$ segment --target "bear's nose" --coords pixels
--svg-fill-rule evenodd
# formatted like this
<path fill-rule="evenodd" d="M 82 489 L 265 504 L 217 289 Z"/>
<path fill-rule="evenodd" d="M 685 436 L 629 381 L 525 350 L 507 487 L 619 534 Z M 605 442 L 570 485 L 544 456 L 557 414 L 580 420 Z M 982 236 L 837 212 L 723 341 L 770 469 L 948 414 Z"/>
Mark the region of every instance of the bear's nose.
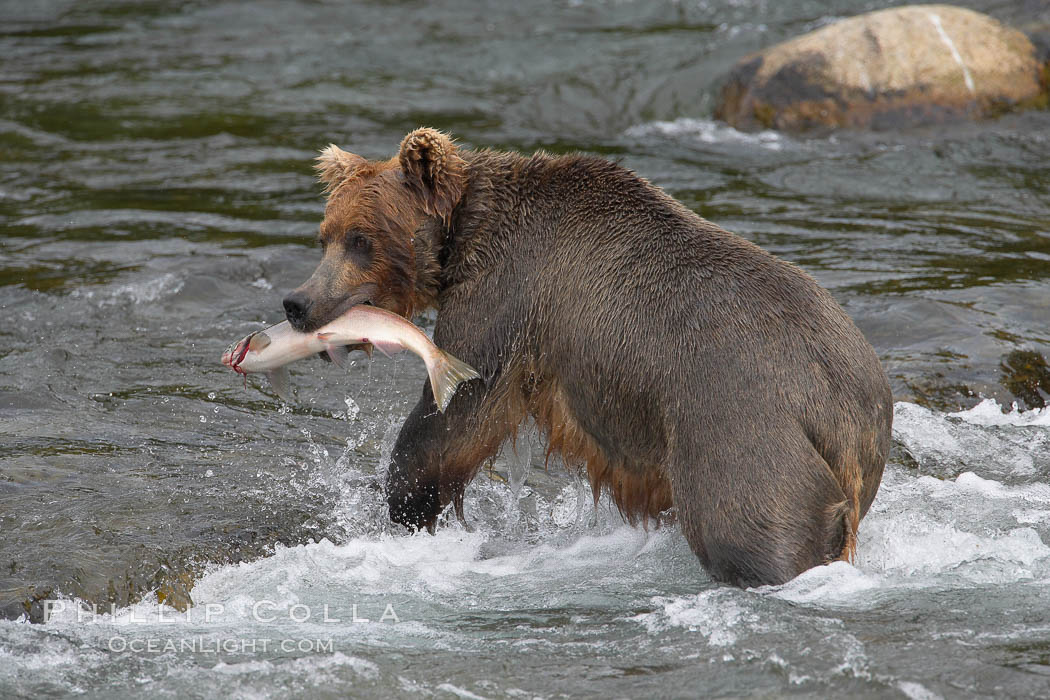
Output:
<path fill-rule="evenodd" d="M 300 292 L 293 292 L 283 299 L 283 306 L 286 312 L 286 316 L 291 325 L 297 329 L 301 330 L 313 302 L 306 295 Z"/>

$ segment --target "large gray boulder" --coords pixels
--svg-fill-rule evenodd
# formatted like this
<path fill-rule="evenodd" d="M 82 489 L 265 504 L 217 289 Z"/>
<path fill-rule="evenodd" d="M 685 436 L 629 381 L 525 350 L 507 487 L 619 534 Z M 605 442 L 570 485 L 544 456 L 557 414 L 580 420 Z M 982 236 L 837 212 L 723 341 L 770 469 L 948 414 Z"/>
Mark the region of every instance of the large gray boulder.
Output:
<path fill-rule="evenodd" d="M 1050 74 L 1045 59 L 1026 35 L 987 16 L 966 9 L 944 5 L 914 5 L 881 10 L 841 21 L 743 58 L 728 75 L 715 116 L 744 131 L 765 128 L 798 131 L 819 127 L 892 128 L 991 116 L 1022 107 L 1046 106 Z"/>

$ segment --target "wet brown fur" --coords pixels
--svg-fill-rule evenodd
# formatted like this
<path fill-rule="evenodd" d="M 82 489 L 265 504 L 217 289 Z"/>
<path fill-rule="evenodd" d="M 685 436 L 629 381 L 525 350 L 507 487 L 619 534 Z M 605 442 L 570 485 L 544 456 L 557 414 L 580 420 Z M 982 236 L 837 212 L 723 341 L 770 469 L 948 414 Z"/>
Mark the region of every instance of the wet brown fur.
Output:
<path fill-rule="evenodd" d="M 605 490 L 630 523 L 658 522 L 672 508 L 691 546 L 713 577 L 740 585 L 783 582 L 810 567 L 855 554 L 857 529 L 877 490 L 889 444 L 891 395 L 877 356 L 844 312 L 807 274 L 691 213 L 655 187 L 614 163 L 586 156 L 529 155 L 459 150 L 445 134 L 422 128 L 407 135 L 396 158 L 374 163 L 330 146 L 318 160 L 318 171 L 330 194 L 320 236 L 326 252 L 316 273 L 295 292 L 310 298 L 311 315 L 300 323 L 304 331 L 324 324 L 345 302 L 367 292 L 371 302 L 406 316 L 436 306 L 435 343 L 479 369 L 483 379 L 462 387 L 443 414 L 436 411 L 429 383 L 398 436 L 387 481 L 391 517 L 397 522 L 431 529 L 448 503 L 463 517 L 462 491 L 529 415 L 546 435 L 549 452 L 584 470 L 596 497 Z"/>

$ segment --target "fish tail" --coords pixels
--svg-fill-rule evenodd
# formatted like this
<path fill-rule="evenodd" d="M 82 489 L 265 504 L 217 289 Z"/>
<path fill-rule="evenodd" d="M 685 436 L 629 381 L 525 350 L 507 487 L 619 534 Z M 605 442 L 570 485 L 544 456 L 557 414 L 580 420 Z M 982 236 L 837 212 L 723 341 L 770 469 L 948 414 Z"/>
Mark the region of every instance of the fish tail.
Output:
<path fill-rule="evenodd" d="M 454 395 L 459 385 L 463 382 L 479 378 L 479 373 L 468 364 L 443 351 L 439 351 L 438 358 L 428 370 L 435 399 L 439 411 L 444 412 Z"/>

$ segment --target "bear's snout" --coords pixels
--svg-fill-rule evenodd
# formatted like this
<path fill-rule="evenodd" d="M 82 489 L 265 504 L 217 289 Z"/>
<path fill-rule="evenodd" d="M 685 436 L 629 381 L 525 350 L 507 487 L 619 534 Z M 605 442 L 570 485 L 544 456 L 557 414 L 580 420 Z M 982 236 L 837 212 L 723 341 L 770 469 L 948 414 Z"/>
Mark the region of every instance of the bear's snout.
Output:
<path fill-rule="evenodd" d="M 306 294 L 298 291 L 294 291 L 284 298 L 283 303 L 287 318 L 290 324 L 297 330 L 304 333 L 306 329 L 306 320 L 313 302 Z"/>

